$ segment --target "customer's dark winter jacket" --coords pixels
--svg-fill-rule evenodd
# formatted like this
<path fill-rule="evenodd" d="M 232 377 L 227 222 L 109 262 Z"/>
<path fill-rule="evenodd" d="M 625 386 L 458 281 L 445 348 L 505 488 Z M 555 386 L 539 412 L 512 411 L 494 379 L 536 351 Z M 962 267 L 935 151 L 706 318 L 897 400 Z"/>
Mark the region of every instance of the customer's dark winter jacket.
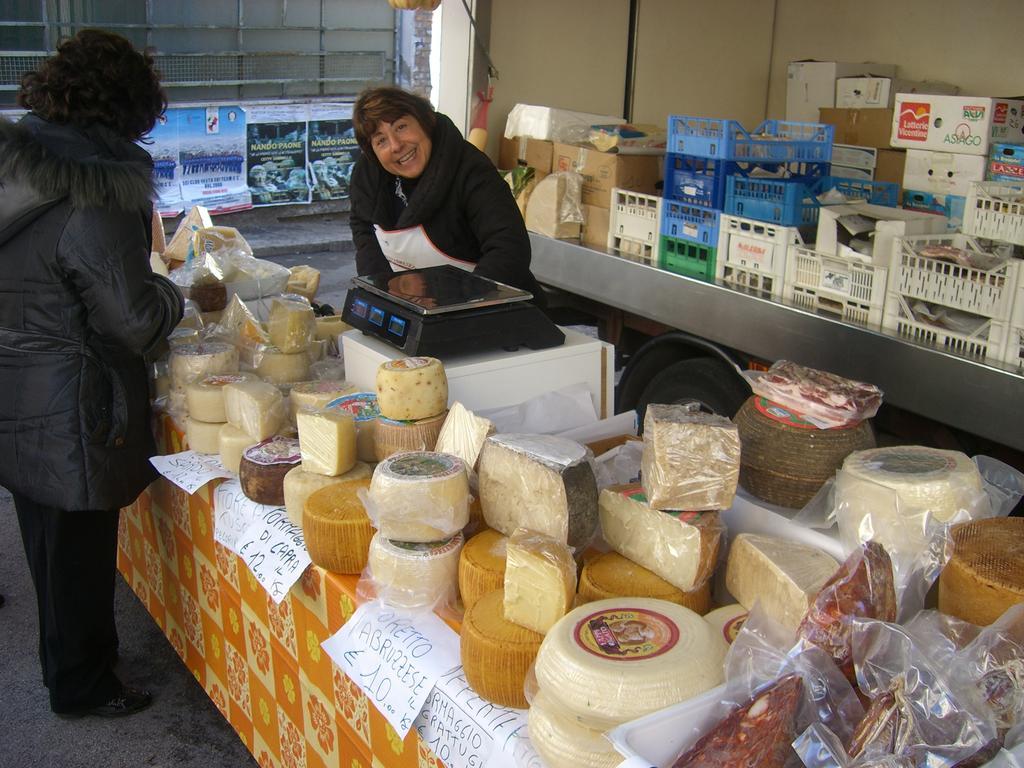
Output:
<path fill-rule="evenodd" d="M 362 275 L 393 271 L 377 242 L 373 224 L 388 230 L 407 229 L 421 224 L 434 246 L 450 257 L 475 264 L 477 274 L 532 292 L 541 301 L 541 290 L 530 271 L 530 243 L 522 217 L 511 191 L 487 156 L 466 141 L 447 115 L 436 113 L 437 123 L 431 137 L 432 147 L 427 168 L 417 180 L 407 205 L 399 214 L 395 194 L 396 177 L 385 171 L 372 152 L 361 154 L 351 176 L 351 227 L 356 250 L 357 272 Z"/>
<path fill-rule="evenodd" d="M 102 126 L 86 129 L 55 125 L 29 114 L 17 124 L 0 120 L 0 484 L 44 504 L 67 510 L 110 509 L 129 504 L 155 476 L 147 458 L 155 452 L 149 415 L 147 378 L 143 358 L 180 320 L 183 305 L 176 287 L 150 269 L 152 190 L 149 154 Z"/>

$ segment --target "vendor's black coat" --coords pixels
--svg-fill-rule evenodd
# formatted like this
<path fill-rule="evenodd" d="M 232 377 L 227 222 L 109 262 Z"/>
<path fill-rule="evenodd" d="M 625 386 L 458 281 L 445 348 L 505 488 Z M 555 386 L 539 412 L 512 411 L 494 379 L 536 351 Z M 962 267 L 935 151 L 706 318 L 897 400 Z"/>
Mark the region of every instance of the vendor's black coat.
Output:
<path fill-rule="evenodd" d="M 374 232 L 374 223 L 386 230 L 404 229 L 421 225 L 434 245 L 450 257 L 475 264 L 474 271 L 482 276 L 532 292 L 537 300 L 543 300 L 541 290 L 530 271 L 531 248 L 523 219 L 510 188 L 501 177 L 488 157 L 466 141 L 448 117 L 436 112 L 437 124 L 433 132 L 431 156 L 426 169 L 418 180 L 406 206 L 397 217 L 394 196 L 395 177 L 384 170 L 372 152 L 364 152 L 356 163 L 351 178 L 351 227 L 356 250 L 357 272 L 361 275 L 389 272 L 393 270 L 382 252 Z"/>
<path fill-rule="evenodd" d="M 152 186 L 149 154 L 100 126 L 84 129 L 52 124 L 30 114 L 17 124 L 0 120 L 0 484 L 43 504 L 67 510 L 113 509 L 130 503 L 155 476 L 148 459 L 155 451 L 149 415 L 147 379 L 143 355 L 158 344 L 181 318 L 182 300 L 175 286 L 150 269 Z"/>

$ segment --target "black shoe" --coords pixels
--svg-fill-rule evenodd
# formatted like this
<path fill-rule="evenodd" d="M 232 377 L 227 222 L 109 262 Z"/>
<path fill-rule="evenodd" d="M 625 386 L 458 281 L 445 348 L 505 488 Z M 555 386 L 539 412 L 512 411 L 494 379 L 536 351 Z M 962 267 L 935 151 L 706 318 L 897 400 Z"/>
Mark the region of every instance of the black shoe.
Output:
<path fill-rule="evenodd" d="M 63 718 L 77 718 L 87 716 L 110 717 L 121 717 L 131 715 L 141 711 L 150 705 L 153 699 L 149 692 L 128 686 L 124 686 L 119 694 L 102 704 L 66 713 L 57 713 Z"/>

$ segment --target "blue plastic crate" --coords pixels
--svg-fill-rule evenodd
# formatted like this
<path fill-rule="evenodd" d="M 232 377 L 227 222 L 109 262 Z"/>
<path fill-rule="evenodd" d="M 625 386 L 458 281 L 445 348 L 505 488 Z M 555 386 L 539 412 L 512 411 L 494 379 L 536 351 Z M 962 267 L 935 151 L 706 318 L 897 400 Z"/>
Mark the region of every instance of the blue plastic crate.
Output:
<path fill-rule="evenodd" d="M 966 196 L 949 195 L 906 189 L 903 193 L 903 207 L 914 211 L 932 213 L 944 216 L 948 221 L 948 229 L 956 229 L 962 226 L 965 214 Z"/>
<path fill-rule="evenodd" d="M 726 188 L 726 179 L 728 175 L 741 172 L 737 163 L 713 159 L 667 153 L 666 160 L 664 198 L 712 209 L 721 210 L 724 204 Z"/>
<path fill-rule="evenodd" d="M 826 176 L 814 184 L 813 191 L 815 195 L 820 195 L 834 189 L 850 199 L 860 199 L 876 205 L 895 207 L 899 205 L 900 190 L 897 184 L 890 182 L 880 182 L 842 177 Z"/>
<path fill-rule="evenodd" d="M 663 204 L 661 234 L 671 238 L 689 240 L 717 248 L 720 211 L 673 200 L 665 200 Z"/>
<path fill-rule="evenodd" d="M 817 163 L 830 162 L 835 127 L 825 124 L 770 120 L 763 121 L 753 132 L 748 132 L 735 120 L 680 116 L 669 116 L 667 150 L 673 153 L 726 160 L 739 160 L 747 162 L 789 162 L 796 161 Z"/>
<path fill-rule="evenodd" d="M 727 191 L 724 210 L 728 214 L 786 226 L 805 226 L 817 223 L 820 206 L 812 190 L 813 185 L 808 183 L 806 179 L 783 179 L 749 178 L 738 176 L 730 176 L 727 181 Z"/>

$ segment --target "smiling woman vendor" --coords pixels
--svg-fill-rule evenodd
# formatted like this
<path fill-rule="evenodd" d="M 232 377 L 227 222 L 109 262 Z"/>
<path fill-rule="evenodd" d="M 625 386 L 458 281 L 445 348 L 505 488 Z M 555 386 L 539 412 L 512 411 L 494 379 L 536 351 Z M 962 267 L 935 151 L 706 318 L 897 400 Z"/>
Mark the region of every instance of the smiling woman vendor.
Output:
<path fill-rule="evenodd" d="M 449 264 L 533 293 L 537 302 L 543 302 L 543 293 L 530 271 L 530 243 L 522 217 L 511 191 L 487 156 L 466 141 L 448 117 L 435 111 L 426 99 L 391 86 L 364 90 L 355 103 L 353 114 L 356 138 L 363 151 L 351 176 L 351 227 L 356 248 L 357 272 L 362 275 Z"/>

